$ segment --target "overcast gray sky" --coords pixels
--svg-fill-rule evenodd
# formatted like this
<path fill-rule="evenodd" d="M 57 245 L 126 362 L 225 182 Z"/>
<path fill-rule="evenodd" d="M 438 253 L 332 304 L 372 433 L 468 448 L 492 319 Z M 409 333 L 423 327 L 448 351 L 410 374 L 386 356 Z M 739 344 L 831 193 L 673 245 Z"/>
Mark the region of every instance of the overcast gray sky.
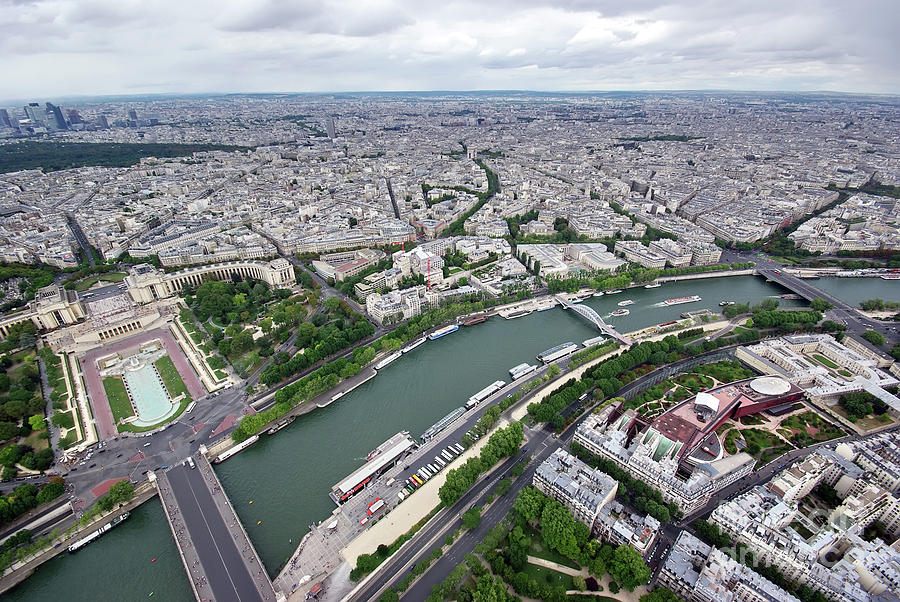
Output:
<path fill-rule="evenodd" d="M 0 99 L 43 98 L 85 94 L 271 91 L 437 90 L 516 89 L 557 90 L 739 89 L 744 90 L 825 90 L 884 93 L 900 93 L 900 0 L 414 0 L 246 0 L 0 0 Z"/>

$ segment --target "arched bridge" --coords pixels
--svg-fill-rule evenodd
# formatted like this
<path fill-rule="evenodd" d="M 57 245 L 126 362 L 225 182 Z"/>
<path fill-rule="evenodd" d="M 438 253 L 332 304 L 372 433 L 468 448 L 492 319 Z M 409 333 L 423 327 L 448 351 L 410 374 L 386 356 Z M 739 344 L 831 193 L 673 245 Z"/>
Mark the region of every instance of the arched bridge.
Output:
<path fill-rule="evenodd" d="M 562 295 L 556 295 L 556 298 L 564 309 L 572 309 L 581 317 L 595 325 L 602 332 L 607 335 L 614 338 L 627 345 L 631 343 L 631 340 L 617 332 L 613 327 L 606 323 L 598 313 L 588 306 L 580 304 L 573 304 Z"/>

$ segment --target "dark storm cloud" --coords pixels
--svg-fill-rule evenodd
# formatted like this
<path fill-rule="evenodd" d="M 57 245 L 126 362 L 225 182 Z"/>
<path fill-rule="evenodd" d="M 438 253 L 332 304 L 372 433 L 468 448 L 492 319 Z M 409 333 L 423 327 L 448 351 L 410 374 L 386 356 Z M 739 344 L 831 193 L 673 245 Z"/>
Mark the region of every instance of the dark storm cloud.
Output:
<path fill-rule="evenodd" d="M 894 31 L 900 18 L 900 2 L 869 0 L 853 3 L 842 0 L 629 0 L 443 0 L 256 0 L 0 0 L 0 56 L 5 57 L 0 99 L 147 90 L 152 92 L 369 90 L 388 89 L 557 89 L 561 90 L 730 88 L 737 89 L 810 89 L 900 93 L 900 75 L 896 66 L 900 42 Z"/>

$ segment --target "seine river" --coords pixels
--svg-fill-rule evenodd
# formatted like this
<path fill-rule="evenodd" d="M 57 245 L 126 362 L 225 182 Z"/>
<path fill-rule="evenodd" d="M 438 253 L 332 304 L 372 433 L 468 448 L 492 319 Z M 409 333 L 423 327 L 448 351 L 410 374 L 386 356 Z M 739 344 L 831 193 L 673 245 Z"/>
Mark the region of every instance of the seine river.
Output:
<path fill-rule="evenodd" d="M 487 322 L 425 344 L 383 369 L 377 377 L 325 408 L 305 415 L 273 437 L 262 437 L 260 442 L 215 468 L 269 573 L 276 574 L 314 522 L 326 519 L 335 508 L 327 493 L 330 487 L 361 464 L 368 452 L 401 429 L 417 436 L 480 389 L 498 379 L 509 380 L 507 369 L 521 362 L 534 362 L 536 354 L 563 341 L 581 342 L 598 334 L 588 323 L 558 308 L 510 321 L 494 316 Z M 9 593 L 8 600 L 138 600 L 152 597 L 163 600 L 191 600 L 191 592 L 158 500 L 152 500 L 136 510 L 128 521 L 74 555 L 63 554 L 42 566 L 35 575 Z M 755 276 L 741 276 L 668 283 L 657 289 L 635 288 L 613 296 L 589 299 L 586 303 L 606 318 L 623 299 L 633 299 L 629 316 L 608 319 L 621 333 L 678 318 L 682 312 L 706 307 L 716 310 L 721 300 L 755 303 L 785 291 Z M 852 303 L 868 298 L 898 299 L 900 284 L 876 279 L 833 279 L 817 281 L 827 291 Z M 700 294 L 702 302 L 669 307 L 660 305 L 663 299 Z M 781 300 L 782 307 L 795 306 L 801 302 Z"/>

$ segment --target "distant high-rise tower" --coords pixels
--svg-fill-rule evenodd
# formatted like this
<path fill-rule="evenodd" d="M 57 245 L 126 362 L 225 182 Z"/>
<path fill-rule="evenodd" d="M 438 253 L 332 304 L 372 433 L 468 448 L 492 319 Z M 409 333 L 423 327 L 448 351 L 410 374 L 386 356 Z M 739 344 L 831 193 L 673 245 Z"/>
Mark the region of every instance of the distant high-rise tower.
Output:
<path fill-rule="evenodd" d="M 0 125 L 7 127 L 12 127 L 12 123 L 7 109 L 0 109 Z"/>
<path fill-rule="evenodd" d="M 39 103 L 34 102 L 24 106 L 24 111 L 27 118 L 31 120 L 33 125 L 42 126 L 45 122 L 45 114 L 41 109 Z"/>
<path fill-rule="evenodd" d="M 329 138 L 332 139 L 336 138 L 336 134 L 335 123 L 333 118 L 329 118 L 326 123 L 326 131 Z"/>
<path fill-rule="evenodd" d="M 54 105 L 47 101 L 45 105 L 46 106 L 45 113 L 48 117 L 47 121 L 51 126 L 53 128 L 59 130 L 64 130 L 68 129 L 66 121 L 59 106 Z"/>
<path fill-rule="evenodd" d="M 83 119 L 80 115 L 77 109 L 67 109 L 67 118 L 69 123 L 73 125 L 81 124 L 85 123 Z"/>
<path fill-rule="evenodd" d="M 130 120 L 137 121 L 138 117 L 137 113 L 135 109 L 129 109 L 128 112 L 128 117 Z"/>
<path fill-rule="evenodd" d="M 99 127 L 105 129 L 109 128 L 109 124 L 108 120 L 106 116 L 101 114 L 97 119 L 97 123 Z"/>

